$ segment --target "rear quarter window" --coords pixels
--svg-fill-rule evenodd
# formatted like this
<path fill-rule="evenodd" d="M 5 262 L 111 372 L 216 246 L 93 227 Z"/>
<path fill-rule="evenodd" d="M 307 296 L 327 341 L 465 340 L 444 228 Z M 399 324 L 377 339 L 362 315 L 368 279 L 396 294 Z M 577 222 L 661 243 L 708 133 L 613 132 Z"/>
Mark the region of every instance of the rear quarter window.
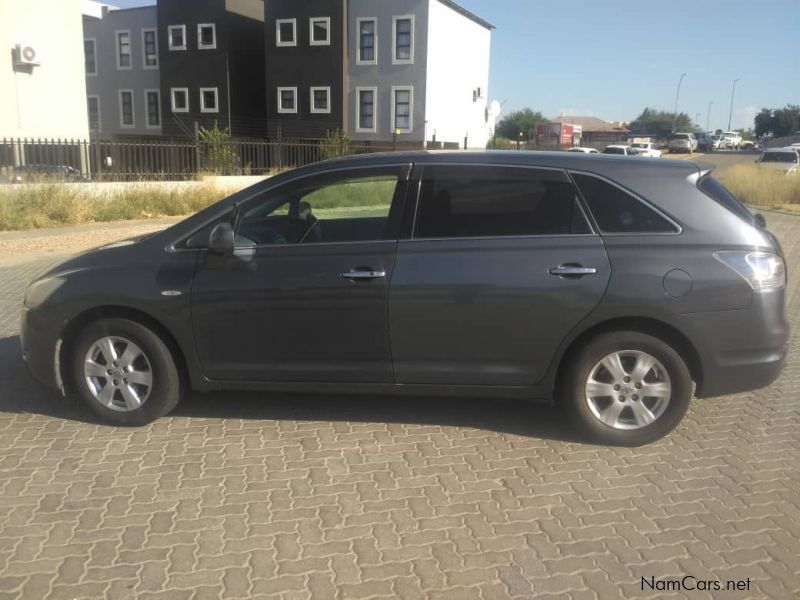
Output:
<path fill-rule="evenodd" d="M 606 233 L 678 233 L 676 226 L 643 202 L 624 190 L 600 178 L 590 175 L 573 173 L 572 175 L 581 193 L 601 232 Z"/>
<path fill-rule="evenodd" d="M 750 224 L 755 224 L 755 216 L 718 180 L 709 174 L 700 179 L 698 183 L 698 188 L 707 195 L 720 204 Z"/>

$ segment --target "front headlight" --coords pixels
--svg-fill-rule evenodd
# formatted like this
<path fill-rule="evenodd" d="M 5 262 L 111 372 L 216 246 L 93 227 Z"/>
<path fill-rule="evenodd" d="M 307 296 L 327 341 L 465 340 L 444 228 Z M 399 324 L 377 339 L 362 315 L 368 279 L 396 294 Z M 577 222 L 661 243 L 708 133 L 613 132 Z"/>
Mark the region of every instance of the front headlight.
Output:
<path fill-rule="evenodd" d="M 715 258 L 732 269 L 745 279 L 754 290 L 763 290 L 776 289 L 784 286 L 786 282 L 786 274 L 784 260 L 775 253 L 760 251 L 719 251 L 714 254 Z"/>
<path fill-rule="evenodd" d="M 29 285 L 26 291 L 23 302 L 24 306 L 29 309 L 35 309 L 42 305 L 44 302 L 64 284 L 65 280 L 60 277 L 47 277 L 35 281 Z"/>

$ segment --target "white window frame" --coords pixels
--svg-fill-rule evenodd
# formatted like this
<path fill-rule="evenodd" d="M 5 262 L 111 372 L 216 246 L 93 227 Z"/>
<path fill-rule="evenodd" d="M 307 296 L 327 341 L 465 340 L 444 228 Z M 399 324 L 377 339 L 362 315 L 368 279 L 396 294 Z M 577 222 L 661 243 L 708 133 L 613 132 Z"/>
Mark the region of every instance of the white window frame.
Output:
<path fill-rule="evenodd" d="M 132 129 L 136 127 L 135 110 L 135 102 L 134 91 L 131 89 L 118 89 L 119 120 L 120 128 L 125 129 Z M 124 93 L 129 93 L 131 98 L 131 110 L 132 124 L 127 124 L 124 123 L 123 105 L 122 98 Z"/>
<path fill-rule="evenodd" d="M 413 131 L 414 98 L 414 86 L 391 86 L 391 131 L 400 134 L 407 134 Z M 409 125 L 408 129 L 399 129 L 396 125 L 396 91 L 409 91 Z"/>
<path fill-rule="evenodd" d="M 216 28 L 215 23 L 198 23 L 197 28 L 197 45 L 198 49 L 202 50 L 211 49 L 216 49 L 217 45 Z M 201 29 L 205 27 L 211 27 L 213 34 L 213 40 L 212 44 L 206 45 L 202 43 Z"/>
<path fill-rule="evenodd" d="M 162 118 L 161 109 L 161 105 L 160 90 L 155 88 L 151 89 L 147 89 L 143 90 L 144 96 L 144 107 L 145 127 L 148 129 L 161 129 Z M 158 125 L 154 125 L 149 122 L 149 101 L 148 94 L 155 93 L 157 97 L 158 115 L 159 122 Z"/>
<path fill-rule="evenodd" d="M 378 65 L 378 21 L 377 17 L 360 17 L 356 19 L 356 65 Z M 373 60 L 361 60 L 361 26 L 362 22 L 372 22 L 374 25 L 374 49 L 374 56 Z"/>
<path fill-rule="evenodd" d="M 331 17 L 311 17 L 309 20 L 309 41 L 310 46 L 329 46 L 331 43 Z M 322 40 L 315 40 L 314 35 L 314 26 L 315 22 L 319 22 L 321 21 L 326 23 L 326 39 Z"/>
<path fill-rule="evenodd" d="M 378 113 L 378 88 L 366 86 L 366 87 L 355 87 L 356 95 L 355 109 L 356 111 L 355 117 L 356 131 L 358 133 L 377 133 Z M 361 101 L 360 103 L 361 92 L 368 91 L 373 92 L 373 128 L 363 128 L 360 121 L 361 113 L 360 109 Z"/>
<path fill-rule="evenodd" d="M 154 70 L 159 68 L 158 39 L 157 28 L 145 28 L 141 30 L 142 46 L 142 68 L 148 70 Z M 148 31 L 154 33 L 155 49 L 155 65 L 147 65 L 147 55 L 145 35 Z"/>
<path fill-rule="evenodd" d="M 276 19 L 276 47 L 294 47 L 298 45 L 297 34 L 297 18 L 292 18 L 288 19 Z M 286 23 L 291 23 L 293 28 L 293 38 L 292 42 L 286 42 L 281 39 L 280 26 Z"/>
<path fill-rule="evenodd" d="M 88 107 L 89 109 L 89 100 L 93 98 L 97 100 L 97 126 L 96 133 L 100 133 L 102 130 L 102 122 L 100 100 L 100 95 L 92 94 L 87 96 L 87 119 L 89 114 Z M 91 132 L 91 121 L 89 121 L 89 127 Z"/>
<path fill-rule="evenodd" d="M 277 89 L 277 112 L 280 114 L 298 114 L 298 88 L 295 86 L 279 86 Z M 292 91 L 294 95 L 294 109 L 284 109 L 282 106 L 282 91 Z"/>
<path fill-rule="evenodd" d="M 392 64 L 399 65 L 409 65 L 414 64 L 415 48 L 415 16 L 411 14 L 409 15 L 397 15 L 392 17 Z M 396 26 L 398 20 L 410 20 L 411 24 L 411 38 L 410 59 L 398 59 L 396 55 L 397 45 L 397 31 Z"/>
<path fill-rule="evenodd" d="M 200 113 L 219 113 L 219 92 L 218 87 L 199 87 L 200 103 Z M 215 108 L 209 108 L 205 106 L 205 102 L 204 95 L 205 92 L 213 92 L 215 99 Z"/>
<path fill-rule="evenodd" d="M 315 87 L 310 87 L 310 113 L 315 114 L 331 114 L 331 86 L 317 86 Z M 325 91 L 327 95 L 327 109 L 316 109 L 314 105 L 314 94 L 318 91 Z"/>
<path fill-rule="evenodd" d="M 170 97 L 171 111 L 174 113 L 188 113 L 190 104 L 189 95 L 189 87 L 170 87 Z M 185 95 L 186 101 L 186 107 L 182 109 L 176 108 L 175 101 L 175 92 L 181 92 Z"/>
<path fill-rule="evenodd" d="M 94 50 L 94 71 L 85 73 L 87 77 L 93 77 L 97 76 L 98 72 L 97 42 L 96 38 L 84 38 L 84 44 L 87 42 L 91 42 Z M 85 47 L 84 49 L 84 59 L 85 59 Z M 84 60 L 84 64 L 86 61 Z"/>
<path fill-rule="evenodd" d="M 178 25 L 169 25 L 167 29 L 168 39 L 168 49 L 171 51 L 183 51 L 187 50 L 187 45 L 186 24 L 180 24 Z M 182 32 L 183 45 L 179 46 L 172 45 L 172 31 L 179 28 Z"/>
<path fill-rule="evenodd" d="M 128 28 L 127 30 L 115 30 L 114 34 L 114 38 L 116 58 L 116 66 L 117 70 L 132 70 L 133 62 L 133 49 L 131 32 Z M 129 50 L 128 55 L 130 59 L 130 63 L 129 66 L 121 66 L 120 61 L 122 55 L 120 51 L 120 45 L 119 38 L 120 34 L 128 34 L 128 42 Z"/>

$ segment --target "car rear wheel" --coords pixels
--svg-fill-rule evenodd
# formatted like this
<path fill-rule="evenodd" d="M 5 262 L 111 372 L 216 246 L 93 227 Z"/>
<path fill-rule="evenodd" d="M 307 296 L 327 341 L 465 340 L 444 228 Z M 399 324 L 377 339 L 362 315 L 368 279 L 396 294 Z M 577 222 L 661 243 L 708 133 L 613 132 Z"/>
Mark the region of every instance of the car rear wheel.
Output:
<path fill-rule="evenodd" d="M 688 408 L 692 392 L 691 375 L 685 363 L 673 348 L 658 338 L 637 332 L 614 332 L 600 335 L 584 346 L 573 359 L 562 381 L 562 400 L 574 423 L 594 441 L 620 446 L 639 446 L 661 438 L 677 426 Z"/>
<path fill-rule="evenodd" d="M 123 425 L 143 425 L 149 423 L 173 410 L 177 404 L 181 394 L 181 381 L 173 355 L 160 337 L 150 329 L 135 321 L 114 318 L 99 320 L 89 324 L 78 336 L 73 346 L 71 375 L 73 386 L 85 404 L 96 414 L 107 422 Z"/>

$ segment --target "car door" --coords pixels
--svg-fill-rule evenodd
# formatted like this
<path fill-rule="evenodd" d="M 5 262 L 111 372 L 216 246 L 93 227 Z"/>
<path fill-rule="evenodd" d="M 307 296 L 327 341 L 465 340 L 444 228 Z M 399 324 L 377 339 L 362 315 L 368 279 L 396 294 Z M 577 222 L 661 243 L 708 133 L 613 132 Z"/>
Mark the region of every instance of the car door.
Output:
<path fill-rule="evenodd" d="M 412 236 L 400 241 L 390 290 L 389 313 L 394 372 L 397 383 L 466 385 L 529 386 L 542 380 L 558 347 L 568 332 L 600 302 L 610 275 L 610 265 L 600 237 L 592 232 L 569 178 L 563 170 L 484 165 L 425 165 L 419 169 L 420 185 Z"/>
<path fill-rule="evenodd" d="M 237 208 L 235 221 L 236 249 L 232 255 L 219 256 L 206 251 L 199 259 L 192 291 L 192 322 L 201 363 L 206 375 L 213 380 L 317 382 L 393 382 L 387 318 L 388 285 L 395 261 L 397 233 L 410 166 L 405 164 L 343 170 L 304 177 L 268 190 Z"/>

